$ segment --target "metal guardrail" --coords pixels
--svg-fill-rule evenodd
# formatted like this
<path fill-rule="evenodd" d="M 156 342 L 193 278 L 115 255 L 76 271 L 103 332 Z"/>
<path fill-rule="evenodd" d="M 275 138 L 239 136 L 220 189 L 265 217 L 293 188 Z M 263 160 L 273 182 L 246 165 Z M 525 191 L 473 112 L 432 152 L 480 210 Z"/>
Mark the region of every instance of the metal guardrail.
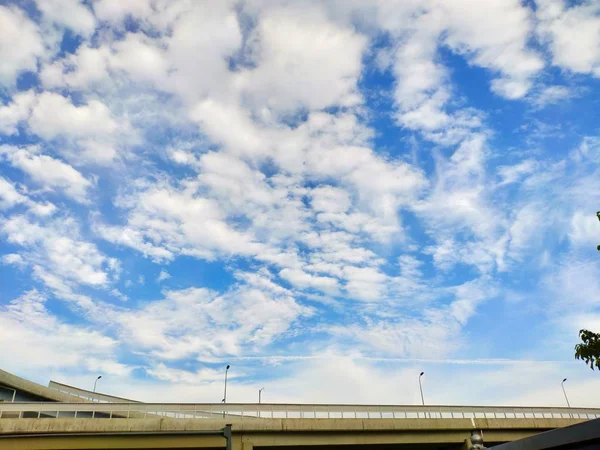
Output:
<path fill-rule="evenodd" d="M 0 418 L 124 418 L 167 417 L 181 419 L 233 418 L 238 419 L 285 418 L 320 419 L 355 419 L 421 419 L 426 418 L 441 419 L 474 418 L 517 419 L 527 418 L 584 419 L 600 418 L 600 409 L 590 408 L 511 407 L 445 406 L 361 405 L 288 404 L 243 404 L 139 403 L 85 403 L 22 402 L 18 403 L 0 403 Z"/>

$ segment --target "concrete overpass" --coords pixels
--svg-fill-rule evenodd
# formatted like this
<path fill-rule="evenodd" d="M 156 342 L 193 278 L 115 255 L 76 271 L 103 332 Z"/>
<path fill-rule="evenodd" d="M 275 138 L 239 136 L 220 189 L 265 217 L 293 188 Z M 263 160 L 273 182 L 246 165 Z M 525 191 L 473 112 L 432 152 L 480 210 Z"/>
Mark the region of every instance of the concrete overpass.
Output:
<path fill-rule="evenodd" d="M 354 450 L 400 448 L 461 449 L 473 430 L 482 431 L 487 446 L 524 438 L 545 431 L 586 421 L 600 416 L 599 409 L 537 408 L 516 408 L 431 406 L 423 407 L 407 406 L 240 404 L 60 403 L 19 402 L 15 403 L 0 403 L 0 449 L 57 449 L 144 448 L 148 449 L 169 448 L 225 448 L 225 440 L 219 432 L 227 423 L 232 425 L 232 448 L 241 450 L 266 449 L 349 449 Z"/>
<path fill-rule="evenodd" d="M 600 409 L 524 407 L 367 405 L 279 404 L 235 404 L 141 403 L 102 394 L 90 399 L 90 392 L 58 383 L 51 383 L 52 388 L 44 387 L 3 372 L 0 376 L 0 385 L 15 390 L 14 399 L 29 395 L 29 401 L 10 401 L 6 395 L 0 403 L 0 449 L 166 449 L 185 448 L 207 449 L 224 448 L 227 440 L 234 450 L 272 450 L 405 449 L 448 450 L 466 448 L 469 437 L 474 430 L 482 433 L 487 447 L 528 437 L 546 431 L 600 418 Z M 231 439 L 225 440 L 223 431 L 231 423 Z"/>

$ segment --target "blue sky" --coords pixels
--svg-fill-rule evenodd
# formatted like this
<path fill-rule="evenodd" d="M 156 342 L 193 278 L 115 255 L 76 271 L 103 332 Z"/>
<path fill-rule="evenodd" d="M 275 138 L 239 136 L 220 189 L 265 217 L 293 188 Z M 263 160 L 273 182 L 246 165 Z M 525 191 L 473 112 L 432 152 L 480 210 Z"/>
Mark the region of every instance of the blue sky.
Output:
<path fill-rule="evenodd" d="M 423 371 L 428 403 L 563 405 L 560 381 L 566 376 L 573 405 L 600 406 L 599 376 L 572 358 L 579 328 L 600 329 L 600 268 L 596 246 L 600 241 L 600 227 L 594 214 L 600 207 L 600 8 L 597 2 L 477 0 L 282 2 L 271 1 L 209 2 L 52 0 L 0 4 L 0 359 L 4 369 L 43 383 L 51 379 L 90 388 L 99 373 L 102 392 L 145 400 L 220 402 L 225 365 L 231 364 L 228 401 L 255 401 L 262 386 L 266 402 L 418 403 L 418 374 Z"/>

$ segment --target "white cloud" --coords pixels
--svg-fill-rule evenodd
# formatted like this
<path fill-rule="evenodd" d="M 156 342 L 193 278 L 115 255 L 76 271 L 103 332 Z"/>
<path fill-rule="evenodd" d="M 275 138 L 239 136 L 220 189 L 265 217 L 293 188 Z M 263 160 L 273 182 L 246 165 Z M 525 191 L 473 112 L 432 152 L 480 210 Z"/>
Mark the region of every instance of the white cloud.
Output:
<path fill-rule="evenodd" d="M 570 98 L 574 95 L 571 89 L 570 89 L 565 86 L 547 86 L 536 96 L 535 101 L 536 106 L 541 107 L 551 104 L 555 104 Z"/>
<path fill-rule="evenodd" d="M 61 321 L 47 309 L 46 304 L 48 300 L 36 290 L 31 290 L 7 304 L 0 306 L 0 326 L 3 330 L 0 339 L 0 356 L 12 366 L 16 355 L 28 355 L 18 361 L 20 370 L 42 370 L 56 369 L 95 370 L 94 359 L 103 360 L 102 371 L 117 376 L 127 376 L 131 369 L 127 366 L 117 362 L 115 354 L 118 347 L 117 341 L 83 325 L 68 324 Z"/>
<path fill-rule="evenodd" d="M 168 69 L 168 64 L 164 50 L 155 45 L 151 40 L 141 33 L 135 34 L 130 32 L 125 38 L 114 44 L 114 53 L 110 62 L 112 69 L 125 71 L 133 81 L 153 81 L 159 86 L 165 83 Z"/>
<path fill-rule="evenodd" d="M 14 86 L 16 79 L 21 72 L 28 71 L 36 71 L 37 65 L 37 58 L 41 56 L 44 51 L 43 43 L 37 25 L 27 18 L 23 11 L 16 7 L 7 7 L 0 5 L 0 29 L 3 31 L 0 34 L 0 59 L 2 62 L 0 69 L 0 84 L 10 88 Z"/>
<path fill-rule="evenodd" d="M 360 321 L 353 318 L 352 323 L 331 325 L 325 328 L 333 338 L 331 345 L 347 353 L 374 356 L 408 357 L 433 359 L 440 358 L 453 353 L 464 346 L 463 337 L 463 330 L 481 303 L 494 297 L 497 291 L 493 282 L 487 278 L 480 278 L 455 286 L 443 287 L 419 285 L 413 292 L 408 291 L 400 292 L 406 298 L 398 297 L 370 299 L 377 301 L 373 305 L 365 307 Z M 431 301 L 441 298 L 447 299 L 448 295 L 452 297 L 452 301 L 439 304 Z M 428 294 L 429 298 L 422 296 L 421 289 Z M 419 299 L 425 302 L 418 305 Z"/>
<path fill-rule="evenodd" d="M 57 211 L 57 207 L 53 203 L 47 202 L 44 203 L 30 202 L 29 205 L 31 211 L 36 215 L 41 217 L 45 217 L 53 215 Z"/>
<path fill-rule="evenodd" d="M 335 278 L 312 275 L 302 270 L 285 268 L 280 271 L 279 275 L 293 285 L 299 288 L 315 288 L 330 294 L 335 295 L 338 291 L 338 282 Z"/>
<path fill-rule="evenodd" d="M 2 256 L 2 262 L 7 265 L 24 266 L 25 264 L 23 257 L 21 255 L 14 253 L 9 253 L 11 254 L 6 254 Z"/>
<path fill-rule="evenodd" d="M 174 256 L 173 252 L 165 248 L 156 246 L 145 240 L 144 232 L 130 228 L 112 226 L 101 223 L 94 223 L 94 229 L 98 236 L 106 240 L 115 244 L 135 249 L 144 255 L 149 257 L 156 261 L 171 260 Z"/>
<path fill-rule="evenodd" d="M 141 33 L 127 33 L 124 38 L 110 42 L 101 41 L 103 45 L 95 46 L 84 44 L 78 47 L 76 52 L 42 66 L 40 73 L 41 80 L 46 87 L 66 87 L 81 89 L 95 88 L 104 90 L 117 89 L 121 83 L 126 80 L 138 83 L 148 82 L 155 83 L 157 88 L 165 88 L 168 72 L 168 65 L 164 48 L 164 42 L 158 39 L 152 39 Z"/>
<path fill-rule="evenodd" d="M 196 355 L 201 358 L 209 358 L 228 354 L 233 355 L 258 350 L 270 344 L 287 332 L 292 324 L 302 316 L 311 315 L 311 310 L 298 304 L 288 292 L 275 291 L 250 285 L 243 285 L 222 295 L 203 288 L 192 288 L 176 291 L 166 291 L 164 299 L 152 302 L 140 309 L 120 314 L 114 318 L 121 324 L 121 338 L 131 346 L 149 351 L 154 355 L 163 359 L 178 359 Z"/>
<path fill-rule="evenodd" d="M 430 226 L 435 229 L 438 237 L 444 237 L 443 229 L 456 230 L 456 227 L 465 228 L 477 236 L 486 236 L 493 232 L 498 223 L 491 218 L 497 215 L 490 207 L 486 198 L 489 194 L 484 187 L 487 143 L 485 135 L 472 135 L 469 140 L 465 140 L 448 160 L 438 159 L 437 177 L 431 193 L 424 202 L 416 206 L 417 212 L 422 213 L 426 216 Z"/>
<path fill-rule="evenodd" d="M 171 276 L 167 271 L 163 270 L 161 270 L 156 280 L 159 283 L 163 281 L 171 278 Z"/>
<path fill-rule="evenodd" d="M 121 201 L 121 205 L 129 210 L 128 224 L 123 227 L 98 226 L 98 230 L 105 239 L 134 248 L 157 259 L 169 259 L 175 254 L 184 254 L 209 259 L 218 254 L 245 255 L 256 255 L 262 246 L 254 241 L 250 233 L 237 229 L 229 224 L 220 206 L 214 200 L 197 196 L 193 185 L 188 187 L 177 188 L 167 185 L 143 186 L 139 192 L 124 197 Z"/>
<path fill-rule="evenodd" d="M 147 17 L 152 12 L 152 4 L 146 0 L 132 0 L 125 2 L 118 0 L 97 0 L 92 5 L 96 16 L 101 20 L 111 22 L 117 24 L 129 16 L 137 18 L 142 18 Z"/>
<path fill-rule="evenodd" d="M 594 212 L 576 211 L 571 220 L 571 229 L 569 235 L 570 240 L 577 246 L 588 246 L 593 249 L 598 245 L 600 245 L 600 223 Z"/>
<path fill-rule="evenodd" d="M 46 88 L 50 88 L 67 86 L 71 88 L 78 88 L 78 89 L 90 87 L 105 81 L 109 78 L 108 66 L 108 62 L 111 55 L 110 49 L 105 47 L 94 48 L 83 43 L 75 52 L 53 62 L 43 65 L 39 73 L 40 79 Z"/>
<path fill-rule="evenodd" d="M 110 110 L 101 102 L 97 100 L 90 100 L 87 105 L 75 106 L 70 100 L 59 94 L 48 92 L 44 92 L 38 96 L 37 101 L 33 109 L 29 124 L 33 132 L 46 139 L 53 139 L 64 134 L 76 137 L 83 137 L 113 133 L 117 130 L 117 125 L 111 114 Z"/>
<path fill-rule="evenodd" d="M 521 181 L 525 177 L 535 172 L 539 167 L 539 163 L 532 159 L 527 159 L 517 164 L 509 166 L 499 166 L 497 170 L 501 178 L 502 178 L 501 185 L 513 183 Z"/>
<path fill-rule="evenodd" d="M 210 369 L 206 368 L 197 370 L 196 372 L 192 372 L 185 370 L 175 369 L 167 367 L 164 363 L 160 363 L 153 367 L 146 369 L 147 373 L 156 379 L 166 381 L 170 383 L 179 383 L 193 385 L 203 384 L 213 382 L 221 381 L 223 374 L 221 370 Z"/>
<path fill-rule="evenodd" d="M 537 74 L 544 66 L 543 60 L 534 52 L 527 48 L 533 29 L 532 12 L 518 0 L 491 0 L 484 3 L 474 0 L 455 0 L 451 2 L 440 2 L 445 20 L 449 25 L 449 32 L 444 41 L 456 52 L 466 55 L 470 61 L 478 66 L 488 68 L 500 74 L 501 78 L 495 79 L 492 83 L 492 89 L 497 93 L 510 99 L 523 97 L 531 86 L 531 77 Z"/>
<path fill-rule="evenodd" d="M 11 167 L 0 181 L 0 225 L 7 243 L 19 249 L 1 259 L 4 263 L 31 269 L 31 277 L 91 324 L 86 333 L 96 328 L 117 333 L 110 350 L 89 356 L 84 371 L 106 370 L 128 374 L 114 357 L 114 350 L 135 352 L 157 387 L 172 384 L 155 395 L 189 399 L 191 392 L 209 400 L 220 373 L 194 363 L 257 357 L 274 364 L 308 353 L 291 376 L 275 379 L 269 389 L 274 397 L 303 401 L 325 393 L 331 401 L 388 401 L 391 376 L 415 381 L 416 366 L 385 371 L 374 364 L 339 358 L 344 374 L 318 360 L 321 355 L 446 356 L 472 349 L 466 341 L 469 323 L 500 290 L 497 279 L 513 278 L 515 267 L 525 267 L 527 279 L 542 276 L 544 293 L 572 299 L 574 308 L 549 300 L 549 320 L 562 333 L 567 326 L 550 318 L 557 313 L 580 325 L 598 323 L 593 303 L 570 293 L 595 273 L 577 257 L 597 242 L 589 210 L 598 202 L 596 142 L 589 137 L 566 158 L 552 149 L 554 162 L 548 162 L 544 146 L 521 148 L 521 129 L 515 131 L 515 149 L 490 128 L 512 109 L 506 100 L 524 98 L 538 107 L 569 97 L 577 87 L 545 84 L 544 64 L 530 40 L 536 18 L 557 65 L 581 73 L 594 73 L 594 43 L 588 38 L 596 20 L 588 4 L 567 8 L 559 4 L 549 16 L 518 0 L 299 3 L 177 2 L 96 0 L 90 4 L 40 3 L 44 40 L 57 47 L 65 27 L 83 39 L 75 51 L 44 55 L 35 89 L 10 96 L 15 77 L 24 70 L 35 70 L 42 49 L 36 26 L 15 9 L 0 7 L 0 13 L 23 21 L 23 34 L 39 38 L 39 49 L 29 44 L 0 73 L 0 82 L 9 87 L 0 110 L 0 132 L 39 146 L 2 148 L 5 161 L 25 173 L 24 181 L 13 176 Z M 125 247 L 126 262 L 143 255 L 159 263 L 191 255 L 233 273 L 234 281 L 217 292 L 201 286 L 156 293 L 164 284 L 141 285 L 150 277 L 160 283 L 172 275 L 174 286 L 180 286 L 178 262 L 150 275 L 143 264 L 119 264 L 104 248 Z M 463 74 L 485 70 L 499 107 L 488 112 L 471 108 Z M 557 60 L 562 26 L 585 12 L 581 53 Z M 475 394 L 431 388 L 431 397 L 441 401 L 499 395 L 486 385 Z M 562 243 L 569 239 L 570 264 L 556 269 L 543 254 L 558 258 L 550 235 Z M 497 372 L 480 370 L 477 378 L 499 389 L 504 387 Z M 388 133 L 386 108 L 393 101 L 392 117 L 405 129 Z M 49 192 L 61 193 L 79 202 L 42 203 Z M 239 366 L 237 373 L 257 380 L 257 365 Z M 115 284 L 123 269 L 130 302 Z M 380 74 L 367 65 L 376 50 L 380 54 Z M 129 379 L 118 387 L 148 396 Z M 427 383 L 437 378 L 444 386 L 444 371 L 428 371 Z M 238 387 L 239 398 L 255 398 L 247 384 Z M 556 369 L 528 370 L 528 375 L 554 376 Z M 65 325 L 45 309 L 51 328 Z M 446 377 L 458 384 L 466 374 L 455 372 Z M 413 390 L 404 387 L 399 397 L 412 400 Z M 126 29 L 130 18 L 140 28 L 135 34 Z M 515 289 L 525 305 L 532 297 Z M 379 76 L 388 91 L 376 92 Z M 96 245 L 87 232 L 108 242 Z M 446 65 L 462 58 L 461 69 Z M 485 94 L 471 104 L 487 104 Z M 370 393 L 369 379 L 379 384 Z M 70 359 L 67 372 L 77 372 Z M 328 381 L 315 389 L 317 379 Z M 177 369 L 165 361 L 177 360 Z"/>
<path fill-rule="evenodd" d="M 593 164 L 599 162 L 600 162 L 600 137 L 596 136 L 586 136 L 581 140 L 581 144 L 576 148 L 572 150 L 569 156 L 571 160 L 578 164 L 581 163 L 589 163 Z"/>
<path fill-rule="evenodd" d="M 454 319 L 445 318 L 439 313 L 427 312 L 424 318 L 406 316 L 395 320 L 380 320 L 372 321 L 365 326 L 350 324 L 346 326 L 335 326 L 329 329 L 330 333 L 341 342 L 347 343 L 348 348 L 366 354 L 412 357 L 426 357 L 437 358 L 455 352 L 459 347 L 460 326 Z"/>
<path fill-rule="evenodd" d="M 383 300 L 387 297 L 386 284 L 388 277 L 381 273 L 377 268 L 371 267 L 367 267 L 345 266 L 343 269 L 344 277 L 346 281 L 345 289 L 350 297 L 362 300 L 377 302 Z"/>
<path fill-rule="evenodd" d="M 0 178 L 0 209 L 7 209 L 12 207 L 18 204 L 25 203 L 29 200 L 27 197 L 19 193 L 11 182 L 1 177 Z"/>
<path fill-rule="evenodd" d="M 543 279 L 542 286 L 546 288 L 550 294 L 546 299 L 546 311 L 548 315 L 564 320 L 569 316 L 577 316 L 581 318 L 583 313 L 589 313 L 598 312 L 598 304 L 595 293 L 600 289 L 600 273 L 595 259 L 596 255 L 594 248 L 593 258 L 577 260 L 572 257 L 565 260 Z M 579 329 L 578 324 L 574 323 L 569 325 L 574 329 Z"/>
<path fill-rule="evenodd" d="M 0 155 L 4 155 L 11 165 L 24 171 L 28 175 L 38 184 L 49 189 L 57 189 L 61 191 L 78 202 L 83 203 L 89 203 L 88 192 L 92 187 L 93 183 L 85 178 L 82 174 L 71 166 L 59 160 L 47 155 L 38 153 L 38 149 L 34 148 L 19 148 L 4 146 L 0 146 Z"/>
<path fill-rule="evenodd" d="M 356 83 L 361 71 L 361 58 L 368 40 L 348 27 L 343 27 L 330 21 L 320 7 L 309 4 L 292 4 L 282 8 L 271 8 L 261 11 L 258 15 L 257 25 L 249 38 L 255 68 L 241 71 L 235 78 L 236 87 L 246 94 L 258 105 L 278 111 L 291 111 L 303 106 L 309 109 L 320 109 L 333 105 L 350 106 L 361 101 L 356 88 Z"/>
<path fill-rule="evenodd" d="M 544 64 L 540 56 L 528 48 L 533 23 L 531 10 L 516 0 L 494 0 L 483 3 L 475 0 L 458 0 L 450 2 L 431 1 L 427 2 L 408 2 L 380 5 L 377 20 L 379 24 L 389 31 L 396 43 L 396 50 L 389 63 L 396 78 L 395 100 L 399 110 L 397 117 L 401 125 L 417 130 L 424 130 L 427 138 L 444 145 L 456 144 L 468 134 L 470 129 L 482 126 L 478 114 L 463 108 L 457 110 L 449 71 L 441 62 L 440 51 L 443 46 L 466 58 L 469 64 L 488 69 L 493 73 L 491 88 L 497 94 L 510 99 L 522 98 L 532 88 L 532 78 L 543 69 Z"/>
<path fill-rule="evenodd" d="M 220 202 L 226 205 L 232 202 L 232 198 L 240 202 L 238 212 L 242 202 L 254 204 L 259 201 L 265 206 L 265 202 L 281 202 L 286 198 L 286 207 L 302 193 L 296 187 L 304 180 L 317 181 L 335 179 L 340 180 L 340 188 L 346 188 L 355 195 L 361 213 L 365 213 L 369 217 L 354 215 L 351 220 L 360 222 L 354 226 L 380 237 L 399 230 L 397 208 L 413 200 L 425 184 L 422 173 L 411 166 L 401 161 L 389 161 L 377 155 L 366 143 L 371 133 L 351 114 L 334 114 L 318 113 L 310 114 L 306 122 L 294 129 L 286 127 L 267 128 L 254 122 L 237 107 L 232 108 L 212 102 L 202 103 L 194 109 L 194 119 L 199 120 L 203 129 L 213 141 L 221 143 L 227 151 L 252 162 L 251 166 L 223 155 L 208 154 L 202 157 L 201 165 L 204 170 L 215 173 L 201 175 L 201 180 L 209 183 L 211 188 L 217 188 Z M 280 174 L 269 179 L 252 169 L 263 161 L 275 162 L 284 172 L 290 172 L 292 176 L 288 178 Z M 297 229 L 298 216 L 305 208 L 301 205 L 286 209 L 286 227 Z M 271 223 L 275 211 L 271 210 L 269 219 Z M 333 217 L 323 217 L 324 220 L 340 220 Z M 226 189 L 230 195 L 223 195 Z"/>
<path fill-rule="evenodd" d="M 207 97 L 228 97 L 232 86 L 232 78 L 228 66 L 228 60 L 239 48 L 242 42 L 242 35 L 236 13 L 233 8 L 234 1 L 221 1 L 216 4 L 197 2 L 186 4 L 167 4 L 150 19 L 158 29 L 168 28 L 172 29 L 164 43 L 168 48 L 168 66 L 174 68 L 170 76 L 166 89 L 179 95 L 186 104 L 191 105 Z M 198 29 L 202 29 L 203 33 L 198 33 Z"/>
<path fill-rule="evenodd" d="M 0 133 L 9 135 L 13 135 L 17 133 L 17 126 L 29 117 L 31 106 L 35 99 L 35 95 L 33 91 L 26 91 L 28 92 L 19 93 L 13 96 L 12 101 L 8 104 L 0 107 Z"/>
<path fill-rule="evenodd" d="M 10 180 L 0 177 L 0 210 L 5 209 L 9 209 L 17 205 L 23 205 L 27 207 L 29 211 L 38 216 L 43 217 L 52 215 L 57 209 L 55 205 L 49 202 L 40 203 L 33 200 L 26 195 L 25 189 L 20 185 L 18 189 Z"/>
<path fill-rule="evenodd" d="M 46 268 L 50 273 L 69 281 L 85 285 L 101 287 L 106 285 L 110 282 L 111 276 L 118 273 L 112 258 L 108 258 L 99 251 L 95 245 L 80 239 L 80 234 L 77 224 L 69 217 L 58 218 L 44 224 L 36 223 L 23 216 L 14 216 L 0 221 L 0 231 L 6 236 L 7 242 L 21 246 L 25 250 L 20 254 L 31 264 L 38 264 Z"/>
<path fill-rule="evenodd" d="M 344 213 L 350 208 L 351 204 L 349 193 L 347 191 L 331 186 L 321 186 L 311 191 L 312 203 L 313 208 L 315 211 L 327 213 Z"/>
<path fill-rule="evenodd" d="M 65 156 L 78 162 L 89 162 L 99 164 L 110 164 L 117 156 L 117 149 L 131 140 L 128 120 L 124 119 L 118 122 L 106 105 L 98 100 L 89 100 L 86 105 L 76 106 L 67 98 L 59 94 L 46 91 L 38 95 L 28 122 L 29 127 L 32 132 L 47 140 L 65 139 L 68 144 L 75 145 L 76 149 L 63 145 L 58 148 Z M 124 142 L 116 142 L 118 137 Z"/>
<path fill-rule="evenodd" d="M 37 0 L 36 5 L 42 14 L 44 19 L 60 26 L 68 28 L 77 34 L 81 34 L 85 37 L 89 37 L 95 31 L 96 25 L 96 21 L 92 13 L 89 8 L 78 0 Z"/>
<path fill-rule="evenodd" d="M 539 0 L 536 14 L 539 21 L 538 32 L 549 45 L 553 64 L 577 73 L 588 73 L 596 77 L 600 77 L 600 9 L 594 1 L 585 1 L 572 6 L 567 6 L 563 0 Z"/>
<path fill-rule="evenodd" d="M 518 260 L 522 260 L 522 255 L 524 251 L 530 248 L 534 248 L 542 242 L 541 236 L 539 234 L 539 224 L 543 222 L 545 218 L 550 215 L 543 204 L 537 204 L 533 202 L 519 208 L 515 208 L 514 218 L 508 230 L 509 237 L 508 246 L 508 255 Z"/>

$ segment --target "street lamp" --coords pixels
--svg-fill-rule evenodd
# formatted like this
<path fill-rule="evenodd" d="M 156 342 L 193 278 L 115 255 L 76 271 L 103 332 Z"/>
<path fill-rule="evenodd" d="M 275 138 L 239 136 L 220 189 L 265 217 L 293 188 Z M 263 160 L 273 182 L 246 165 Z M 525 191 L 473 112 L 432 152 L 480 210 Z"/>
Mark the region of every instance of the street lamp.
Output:
<path fill-rule="evenodd" d="M 421 380 L 421 378 L 424 374 L 424 372 L 422 371 L 419 376 L 419 384 L 421 397 L 422 401 L 422 405 L 425 406 L 423 392 Z M 425 418 L 427 418 L 427 414 L 425 411 L 424 414 Z"/>
<path fill-rule="evenodd" d="M 570 404 L 564 387 L 564 384 L 567 380 L 567 378 L 564 378 L 561 383 L 561 385 L 563 392 L 564 395 L 568 406 L 568 408 L 570 408 Z"/>
<path fill-rule="evenodd" d="M 97 377 L 94 384 L 93 392 L 94 392 L 95 394 L 96 390 L 97 381 L 103 377 L 101 375 Z"/>
<path fill-rule="evenodd" d="M 227 380 L 228 370 L 230 369 L 230 365 L 228 364 L 226 367 L 225 375 L 224 392 L 223 403 L 226 403 L 227 389 Z"/>
<path fill-rule="evenodd" d="M 259 405 L 261 402 L 261 394 L 264 389 L 264 387 L 261 388 L 261 390 L 260 388 L 258 392 L 259 396 Z"/>
<path fill-rule="evenodd" d="M 597 211 L 596 214 L 599 221 L 600 219 L 600 211 Z M 598 245 L 597 248 L 598 251 L 600 251 L 600 245 Z"/>
<path fill-rule="evenodd" d="M 419 380 L 420 392 L 422 401 L 422 405 L 425 406 L 423 392 L 421 381 L 421 378 L 424 374 L 424 372 L 421 372 L 419 376 Z"/>

